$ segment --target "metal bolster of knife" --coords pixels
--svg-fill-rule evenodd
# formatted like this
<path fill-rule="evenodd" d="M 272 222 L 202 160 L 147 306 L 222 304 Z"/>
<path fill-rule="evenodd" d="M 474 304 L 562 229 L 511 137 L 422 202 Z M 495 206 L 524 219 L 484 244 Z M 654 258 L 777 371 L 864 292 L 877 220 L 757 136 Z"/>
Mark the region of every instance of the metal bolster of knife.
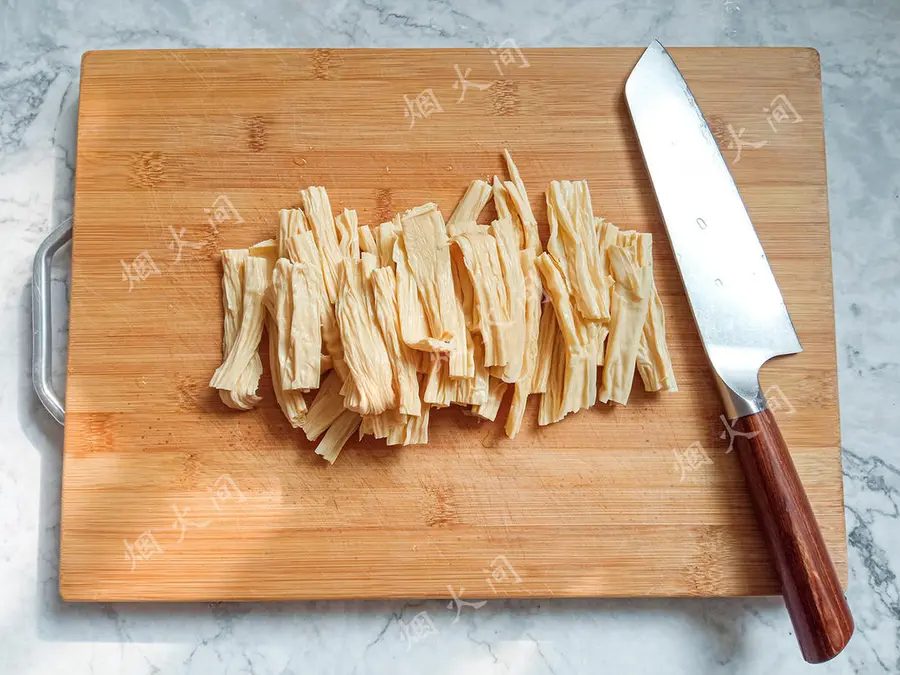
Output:
<path fill-rule="evenodd" d="M 735 419 L 760 412 L 767 409 L 767 403 L 759 382 L 759 368 L 773 356 L 766 354 L 750 354 L 742 350 L 736 354 L 733 349 L 726 348 L 711 356 L 721 367 L 712 369 L 724 405 L 727 419 Z"/>

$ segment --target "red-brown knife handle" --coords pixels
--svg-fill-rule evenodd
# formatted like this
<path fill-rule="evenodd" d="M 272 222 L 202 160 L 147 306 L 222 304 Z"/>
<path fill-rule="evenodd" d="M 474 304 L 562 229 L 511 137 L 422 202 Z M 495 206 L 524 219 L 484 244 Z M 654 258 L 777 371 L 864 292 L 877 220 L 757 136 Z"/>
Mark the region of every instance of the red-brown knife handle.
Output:
<path fill-rule="evenodd" d="M 744 472 L 753 504 L 780 580 L 785 601 L 805 660 L 811 663 L 820 663 L 832 659 L 846 646 L 854 630 L 854 623 L 834 565 L 830 557 L 817 522 L 784 440 L 771 411 L 764 411 L 733 420 L 732 425 L 737 453 Z"/>

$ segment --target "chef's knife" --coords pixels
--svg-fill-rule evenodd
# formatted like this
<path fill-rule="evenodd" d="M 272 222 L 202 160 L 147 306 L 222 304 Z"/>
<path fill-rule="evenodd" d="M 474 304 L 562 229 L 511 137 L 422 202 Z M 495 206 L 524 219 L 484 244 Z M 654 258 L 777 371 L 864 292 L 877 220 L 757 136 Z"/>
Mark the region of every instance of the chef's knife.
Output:
<path fill-rule="evenodd" d="M 782 590 L 805 660 L 815 663 L 830 660 L 845 647 L 853 631 L 853 621 L 835 569 L 785 443 L 759 386 L 758 369 L 773 356 L 795 354 L 802 350 L 779 289 L 737 188 L 704 118 L 678 68 L 658 40 L 653 42 L 642 55 L 625 84 L 626 100 L 700 335 L 716 378 L 751 498 L 781 583 Z"/>

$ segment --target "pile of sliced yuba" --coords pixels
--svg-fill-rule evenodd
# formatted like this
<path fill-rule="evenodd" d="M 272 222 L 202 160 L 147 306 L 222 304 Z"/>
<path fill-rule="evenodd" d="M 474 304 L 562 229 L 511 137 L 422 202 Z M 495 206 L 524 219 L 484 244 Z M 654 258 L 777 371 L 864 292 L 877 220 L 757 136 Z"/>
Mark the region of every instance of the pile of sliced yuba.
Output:
<path fill-rule="evenodd" d="M 302 429 L 311 442 L 321 437 L 316 452 L 332 464 L 353 432 L 385 439 L 389 446 L 427 443 L 430 411 L 453 404 L 470 407 L 472 414 L 494 421 L 509 384 L 514 385 L 505 429 L 511 439 L 520 431 L 528 395 L 541 393 L 538 423 L 545 426 L 600 401 L 627 404 L 636 366 L 647 391 L 673 391 L 677 388 L 665 339 L 665 318 L 652 274 L 651 235 L 622 230 L 594 215 L 586 181 L 553 181 L 546 195 L 550 235 L 544 252 L 523 181 L 508 152 L 505 157 L 511 180 L 474 181 L 446 224 L 436 205 L 428 202 L 376 227 L 358 225 L 356 212 L 346 209 L 335 219 L 324 187 L 301 190 L 302 208 L 281 211 L 278 237 L 243 250 L 223 250 L 224 360 L 210 382 L 228 407 L 248 411 L 261 400 L 256 393 L 263 366 L 257 352 L 265 322 L 273 387 L 278 404 L 293 427 Z M 487 227 L 476 220 L 492 197 L 499 217 Z"/>

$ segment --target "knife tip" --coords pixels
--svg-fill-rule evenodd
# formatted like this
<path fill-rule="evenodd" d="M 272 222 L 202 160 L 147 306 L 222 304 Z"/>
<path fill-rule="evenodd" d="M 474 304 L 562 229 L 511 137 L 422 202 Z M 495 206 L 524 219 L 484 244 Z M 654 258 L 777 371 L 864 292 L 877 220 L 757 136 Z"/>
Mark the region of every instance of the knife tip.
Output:
<path fill-rule="evenodd" d="M 639 73 L 651 62 L 655 61 L 658 56 L 666 53 L 665 49 L 659 40 L 654 39 L 643 52 L 626 79 L 625 90 L 626 100 L 630 100 L 632 96 L 632 90 L 639 85 L 635 81 L 639 79 Z"/>

